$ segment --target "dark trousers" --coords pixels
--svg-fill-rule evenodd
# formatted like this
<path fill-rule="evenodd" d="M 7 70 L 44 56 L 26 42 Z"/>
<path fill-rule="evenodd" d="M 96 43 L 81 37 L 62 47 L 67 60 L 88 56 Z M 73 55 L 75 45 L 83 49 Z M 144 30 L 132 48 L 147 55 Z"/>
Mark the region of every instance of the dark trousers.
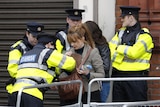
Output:
<path fill-rule="evenodd" d="M 147 82 L 145 81 L 116 81 L 118 82 L 114 82 L 113 87 L 113 102 L 127 102 L 142 101 L 147 101 Z"/>
<path fill-rule="evenodd" d="M 100 92 L 98 89 L 97 91 L 91 92 L 91 102 L 101 102 Z M 61 106 L 74 104 L 78 102 L 78 98 L 76 98 L 72 100 L 67 100 L 65 101 L 60 99 L 60 104 Z M 88 93 L 86 91 L 82 96 L 82 103 L 85 104 L 87 103 L 87 97 Z"/>
<path fill-rule="evenodd" d="M 139 101 L 147 101 L 147 93 L 148 89 L 147 85 L 147 81 L 143 80 L 139 81 L 135 80 L 137 81 L 114 81 L 113 84 L 113 89 L 112 94 L 113 102 L 128 102 L 132 101 L 130 102 Z M 114 68 L 112 70 L 112 77 L 146 77 L 148 76 L 148 72 L 147 70 L 139 71 L 120 71 Z"/>
<path fill-rule="evenodd" d="M 20 103 L 20 107 L 43 107 L 43 101 L 42 100 L 35 97 L 31 95 L 24 93 L 22 93 L 21 102 Z M 16 106 L 17 98 L 17 92 L 12 93 L 10 96 L 9 94 L 8 102 L 8 106 Z"/>

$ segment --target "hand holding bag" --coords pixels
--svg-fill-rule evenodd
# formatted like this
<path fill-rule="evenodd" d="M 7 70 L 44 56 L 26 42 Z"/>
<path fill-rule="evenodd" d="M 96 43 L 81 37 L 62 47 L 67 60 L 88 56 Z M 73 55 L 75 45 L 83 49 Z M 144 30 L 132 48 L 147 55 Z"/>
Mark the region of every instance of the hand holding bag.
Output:
<path fill-rule="evenodd" d="M 60 99 L 65 100 L 69 100 L 77 98 L 79 93 L 80 84 L 65 84 L 67 85 L 62 85 L 58 87 L 58 91 L 59 93 Z M 80 54 L 72 54 L 72 56 L 76 61 L 76 68 L 72 71 L 71 75 L 67 75 L 69 76 L 63 78 L 59 78 L 59 81 L 66 81 L 77 80 L 81 80 L 83 82 L 82 78 L 81 77 L 78 73 L 77 70 L 79 70 L 83 64 L 84 64 L 90 53 L 92 49 L 90 49 L 87 53 L 83 61 L 84 62 L 81 62 L 82 58 Z M 83 94 L 84 92 L 84 86 L 83 88 Z"/>

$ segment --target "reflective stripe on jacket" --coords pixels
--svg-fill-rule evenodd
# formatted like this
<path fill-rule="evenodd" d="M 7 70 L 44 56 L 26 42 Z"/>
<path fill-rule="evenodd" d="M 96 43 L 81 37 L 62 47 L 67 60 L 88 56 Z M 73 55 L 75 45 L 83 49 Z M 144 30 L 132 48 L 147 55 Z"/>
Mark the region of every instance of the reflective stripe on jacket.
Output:
<path fill-rule="evenodd" d="M 58 67 L 65 70 L 70 71 L 74 69 L 75 65 L 75 60 L 71 57 L 69 57 L 60 53 L 56 50 L 48 49 L 45 48 L 41 45 L 36 45 L 33 49 L 29 51 L 21 57 L 17 75 L 16 78 L 18 79 L 22 79 L 27 78 L 32 79 L 37 81 L 41 81 L 42 80 L 46 83 L 51 83 L 56 75 L 61 74 L 52 70 L 56 70 L 52 68 Z M 36 97 L 40 99 L 43 99 L 43 96 L 41 92 L 36 88 L 32 89 L 22 91 L 24 92 L 31 95 Z M 34 85 L 29 83 L 26 83 L 22 81 L 23 82 L 19 82 L 14 85 L 12 93 L 13 92 L 18 91 L 21 87 L 30 85 Z"/>
<path fill-rule="evenodd" d="M 18 64 L 20 59 L 22 55 L 34 47 L 30 45 L 26 36 L 22 39 L 24 40 L 20 40 L 13 44 L 11 47 L 9 54 L 8 60 L 8 64 L 7 69 L 11 77 L 11 79 L 16 77 L 18 68 Z M 11 93 L 13 85 L 12 84 L 14 83 L 10 83 L 10 84 L 6 86 L 6 91 L 7 89 L 8 93 Z M 8 81 L 10 81 L 9 79 Z"/>
<path fill-rule="evenodd" d="M 15 77 L 17 73 L 18 64 L 21 57 L 24 53 L 26 53 L 27 48 L 26 45 L 21 41 L 23 40 L 21 40 L 17 42 L 11 46 L 11 51 L 9 53 L 8 64 L 7 69 L 11 77 Z"/>
<path fill-rule="evenodd" d="M 136 71 L 145 70 L 149 69 L 150 65 L 150 63 L 149 63 L 152 53 L 152 49 L 154 46 L 151 35 L 149 33 L 148 29 L 145 28 L 141 29 L 145 32 L 137 34 L 135 44 L 133 46 L 123 45 L 121 43 L 121 37 L 119 36 L 123 35 L 125 28 L 121 28 L 119 33 L 117 32 L 116 34 L 109 43 L 109 44 L 111 51 L 112 66 L 119 70 L 124 71 Z"/>

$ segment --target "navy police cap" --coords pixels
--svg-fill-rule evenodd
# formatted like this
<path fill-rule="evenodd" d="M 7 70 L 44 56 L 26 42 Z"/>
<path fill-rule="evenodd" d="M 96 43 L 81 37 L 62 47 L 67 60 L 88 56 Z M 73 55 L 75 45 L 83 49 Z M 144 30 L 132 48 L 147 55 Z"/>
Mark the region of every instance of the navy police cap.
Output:
<path fill-rule="evenodd" d="M 72 19 L 73 20 L 81 20 L 82 18 L 82 12 L 85 12 L 85 10 L 81 9 L 69 9 L 67 10 L 66 11 L 67 15 L 68 13 L 68 18 Z"/>
<path fill-rule="evenodd" d="M 139 14 L 140 7 L 132 6 L 120 6 L 121 12 L 121 17 L 123 17 L 127 15 Z"/>
<path fill-rule="evenodd" d="M 41 33 L 39 33 L 37 37 L 38 41 L 38 43 L 46 43 L 53 42 L 53 44 L 55 44 L 57 39 L 57 37 L 55 35 L 43 32 Z"/>
<path fill-rule="evenodd" d="M 44 25 L 36 22 L 30 22 L 28 23 L 27 24 L 27 31 L 29 32 L 34 36 L 36 36 L 44 30 Z"/>

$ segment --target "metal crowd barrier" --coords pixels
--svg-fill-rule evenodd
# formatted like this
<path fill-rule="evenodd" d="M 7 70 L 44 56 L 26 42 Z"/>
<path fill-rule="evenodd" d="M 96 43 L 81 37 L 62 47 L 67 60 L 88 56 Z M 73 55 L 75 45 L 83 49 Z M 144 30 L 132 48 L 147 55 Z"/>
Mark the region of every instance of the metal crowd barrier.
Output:
<path fill-rule="evenodd" d="M 28 86 L 21 88 L 18 92 L 17 98 L 16 107 L 20 107 L 21 98 L 22 92 L 24 89 L 36 88 L 40 88 L 49 87 L 63 85 L 68 84 L 72 84 L 79 83 L 80 85 L 80 87 L 78 99 L 78 103 L 72 105 L 64 106 L 62 107 L 82 107 L 81 98 L 82 100 L 82 92 L 83 84 L 81 80 L 71 80 L 73 81 L 68 81 L 56 82 L 49 84 L 41 84 L 32 86 Z"/>
<path fill-rule="evenodd" d="M 91 86 L 93 82 L 100 81 L 131 81 L 135 80 L 133 81 L 144 80 L 160 80 L 160 77 L 129 77 L 125 78 L 127 77 L 123 78 L 122 77 L 120 78 L 98 78 L 92 79 L 89 83 L 88 88 L 88 92 L 87 105 L 86 103 L 84 107 L 107 107 L 105 106 L 110 107 L 130 107 L 134 106 L 135 107 L 135 106 L 142 107 L 140 106 L 146 107 L 147 105 L 147 107 L 151 106 L 156 105 L 156 106 L 157 107 L 157 105 L 160 106 L 160 100 L 143 101 L 135 102 L 110 102 L 102 103 L 92 102 L 90 101 L 91 97 Z"/>
<path fill-rule="evenodd" d="M 134 106 L 143 107 L 150 107 L 148 106 L 155 107 L 159 107 L 160 105 L 160 100 L 154 100 L 152 101 L 144 101 L 132 103 L 127 103 L 122 106 L 125 107 L 136 107 Z"/>
<path fill-rule="evenodd" d="M 0 106 L 1 107 L 15 107 L 13 106 Z"/>

